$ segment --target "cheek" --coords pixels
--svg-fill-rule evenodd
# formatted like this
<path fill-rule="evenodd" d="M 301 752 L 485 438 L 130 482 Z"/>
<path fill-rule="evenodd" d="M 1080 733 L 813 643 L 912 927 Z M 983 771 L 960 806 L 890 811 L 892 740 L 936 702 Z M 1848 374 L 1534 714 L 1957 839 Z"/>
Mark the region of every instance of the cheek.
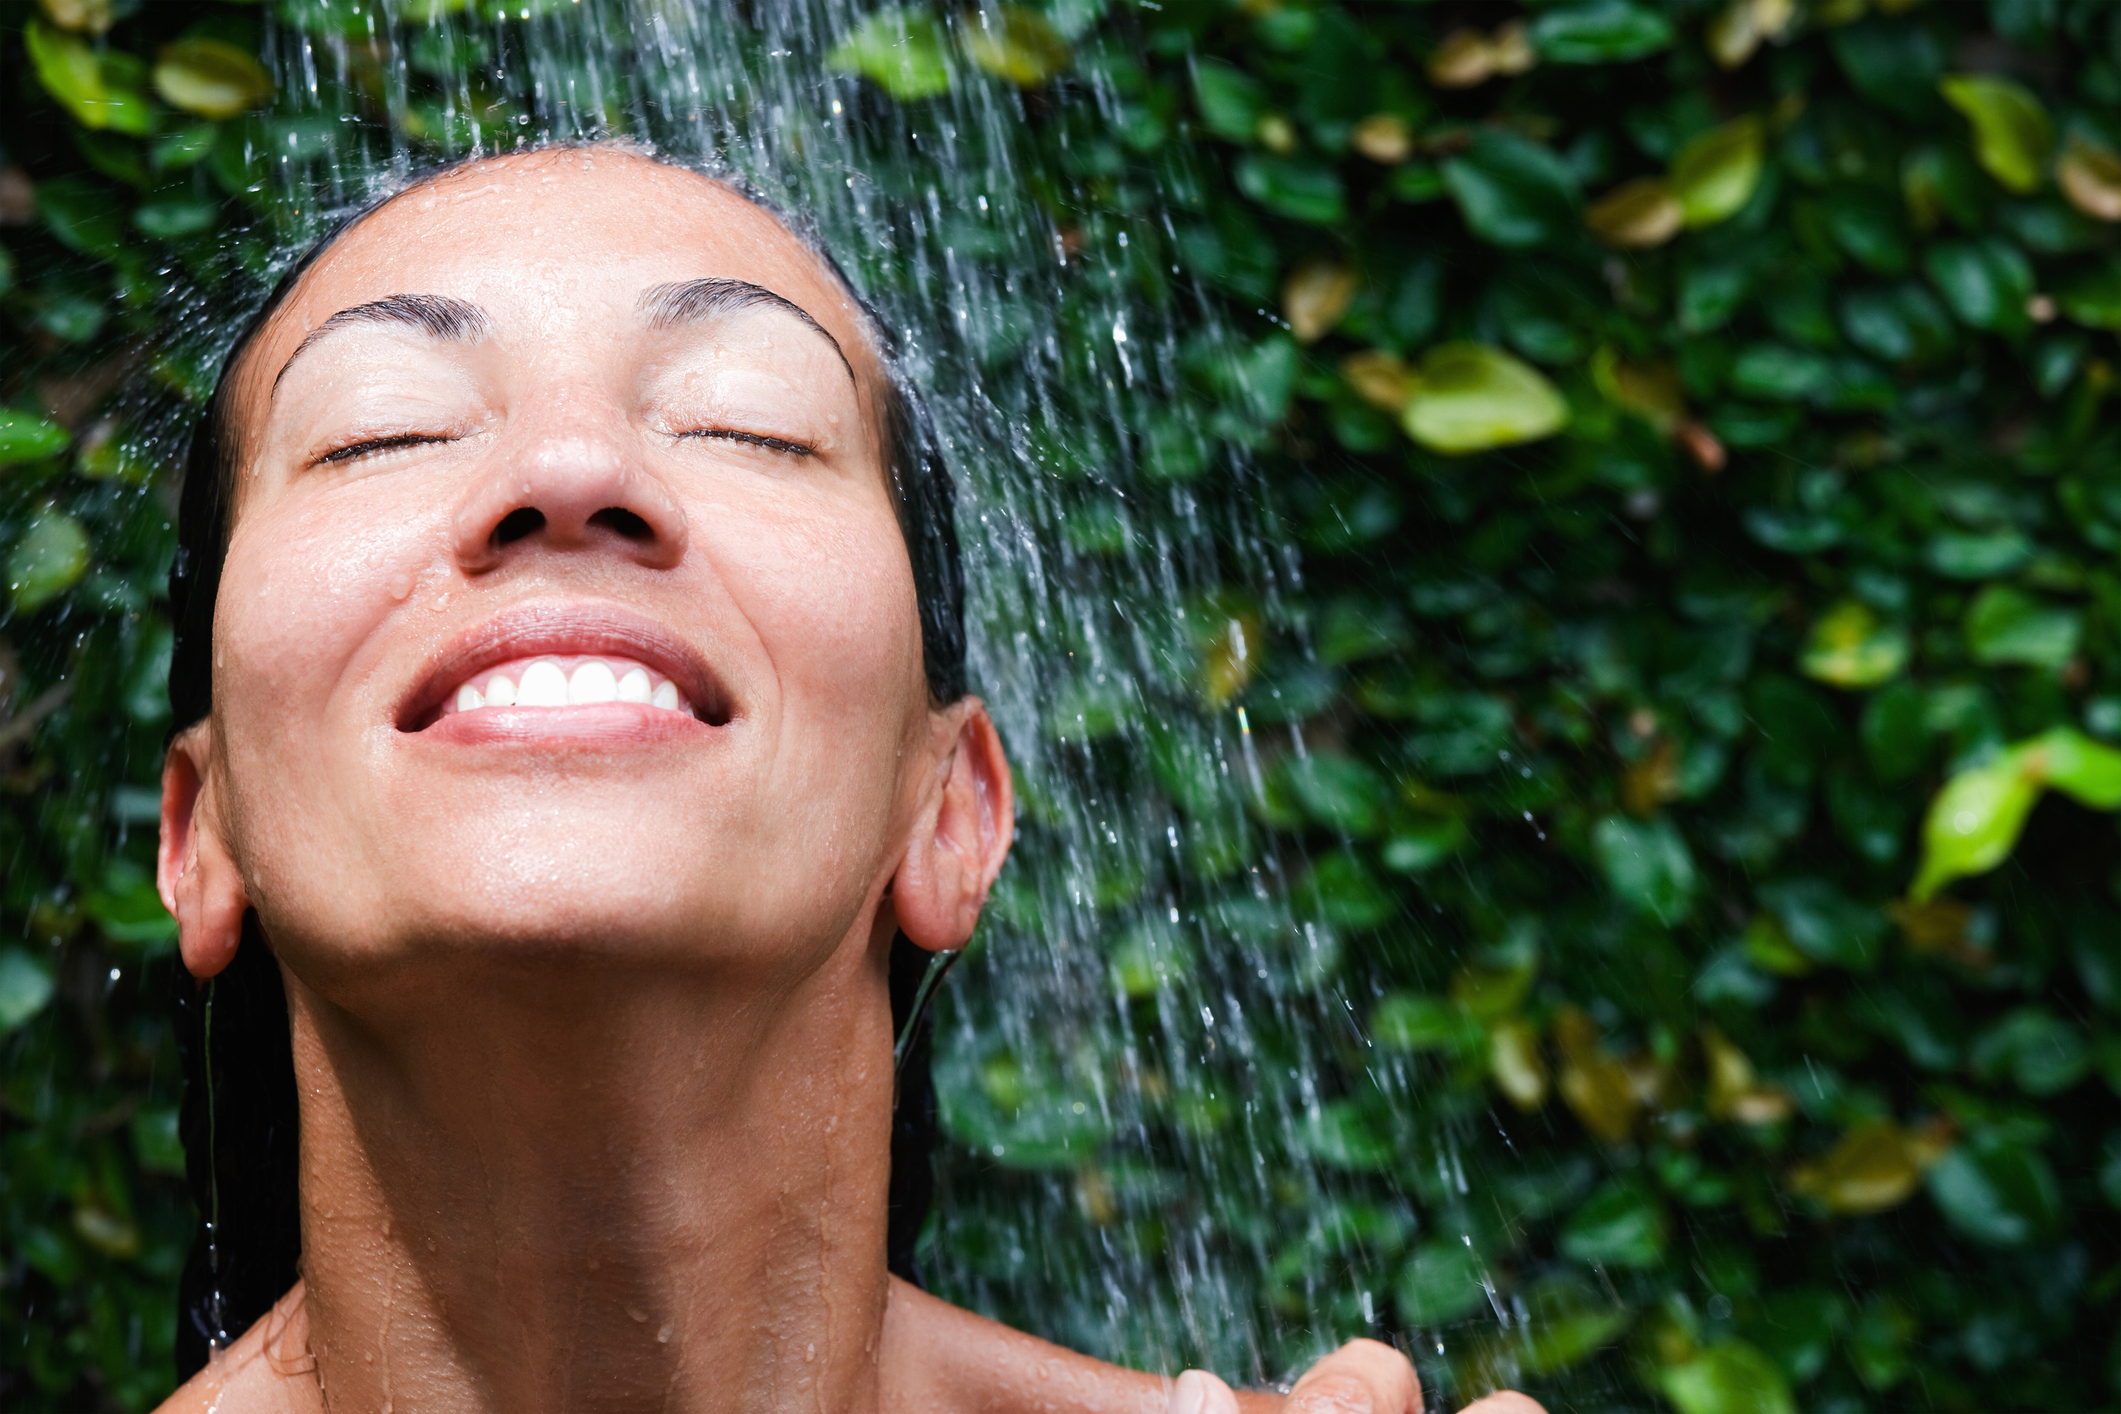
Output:
<path fill-rule="evenodd" d="M 924 700 L 917 600 L 904 543 L 888 504 L 880 501 L 851 516 L 844 507 L 784 505 L 752 522 L 767 531 L 751 549 L 730 542 L 724 563 L 741 556 L 743 585 L 737 590 L 773 667 L 790 723 L 858 720 L 895 745 L 904 713 L 914 704 L 916 687 Z"/>
<path fill-rule="evenodd" d="M 237 725 L 269 718 L 274 725 L 267 741 L 305 736 L 329 716 L 334 693 L 350 684 L 346 668 L 381 618 L 413 597 L 423 578 L 433 531 L 420 517 L 371 512 L 354 496 L 327 496 L 300 506 L 259 508 L 240 519 L 225 564 L 216 606 L 214 679 L 217 716 Z"/>

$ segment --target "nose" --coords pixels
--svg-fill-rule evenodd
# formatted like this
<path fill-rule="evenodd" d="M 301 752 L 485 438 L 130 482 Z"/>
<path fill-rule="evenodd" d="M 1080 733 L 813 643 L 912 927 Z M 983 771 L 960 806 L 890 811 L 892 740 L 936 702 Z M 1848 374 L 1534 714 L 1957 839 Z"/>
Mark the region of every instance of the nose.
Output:
<path fill-rule="evenodd" d="M 661 481 L 642 467 L 617 436 L 575 427 L 535 435 L 511 455 L 505 447 L 494 469 L 471 488 L 455 512 L 453 528 L 457 558 L 466 570 L 474 573 L 497 567 L 511 557 L 540 548 L 556 552 L 593 551 L 619 554 L 647 568 L 670 568 L 683 559 L 688 537 L 685 513 Z"/>

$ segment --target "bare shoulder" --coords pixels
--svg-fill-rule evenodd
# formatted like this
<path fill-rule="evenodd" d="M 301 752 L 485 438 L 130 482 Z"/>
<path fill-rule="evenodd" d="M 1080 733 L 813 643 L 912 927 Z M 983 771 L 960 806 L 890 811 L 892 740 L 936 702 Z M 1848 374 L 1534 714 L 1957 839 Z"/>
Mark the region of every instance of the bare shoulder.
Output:
<path fill-rule="evenodd" d="M 321 1414 L 324 1408 L 307 1345 L 307 1327 L 303 1286 L 298 1282 L 269 1312 L 161 1405 L 156 1414 Z"/>
<path fill-rule="evenodd" d="M 951 1305 L 893 1277 L 886 1314 L 879 1374 L 879 1414 L 1167 1414 L 1174 1383 L 1167 1377 L 1121 1368 L 1071 1351 Z M 1257 1414 L 1280 1406 L 1279 1396 L 1244 1394 L 1237 1398 L 1240 1414 Z"/>

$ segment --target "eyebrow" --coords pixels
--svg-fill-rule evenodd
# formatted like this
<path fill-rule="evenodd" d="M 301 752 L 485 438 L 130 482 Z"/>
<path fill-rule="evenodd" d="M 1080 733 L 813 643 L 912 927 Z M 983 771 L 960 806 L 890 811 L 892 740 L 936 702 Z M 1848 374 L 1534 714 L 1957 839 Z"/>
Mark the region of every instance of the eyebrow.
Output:
<path fill-rule="evenodd" d="M 273 387 L 274 392 L 292 364 L 317 341 L 337 329 L 356 324 L 397 324 L 417 329 L 435 338 L 455 342 L 474 342 L 487 336 L 492 328 L 490 317 L 478 305 L 448 296 L 400 293 L 336 312 L 304 338 L 276 376 Z"/>
<path fill-rule="evenodd" d="M 636 306 L 647 317 L 651 328 L 659 331 L 747 309 L 770 308 L 789 314 L 830 343 L 857 389 L 860 384 L 841 344 L 807 310 L 771 290 L 746 281 L 726 278 L 704 278 L 695 280 L 658 285 L 643 291 Z"/>

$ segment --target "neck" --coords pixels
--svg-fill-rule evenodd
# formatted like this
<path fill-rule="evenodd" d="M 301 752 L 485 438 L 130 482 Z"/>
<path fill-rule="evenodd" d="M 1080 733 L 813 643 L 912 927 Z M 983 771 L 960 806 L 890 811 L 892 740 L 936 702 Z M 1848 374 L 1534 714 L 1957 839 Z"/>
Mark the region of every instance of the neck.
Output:
<path fill-rule="evenodd" d="M 887 1289 L 884 1246 L 892 1072 L 889 1014 L 877 937 L 852 936 L 806 977 L 767 984 L 708 972 L 623 974 L 606 963 L 551 967 L 526 980 L 422 988 L 444 1004 L 352 1010 L 288 977 L 302 1120 L 302 1229 L 310 1345 L 328 1404 L 365 1410 L 871 1411 Z"/>

